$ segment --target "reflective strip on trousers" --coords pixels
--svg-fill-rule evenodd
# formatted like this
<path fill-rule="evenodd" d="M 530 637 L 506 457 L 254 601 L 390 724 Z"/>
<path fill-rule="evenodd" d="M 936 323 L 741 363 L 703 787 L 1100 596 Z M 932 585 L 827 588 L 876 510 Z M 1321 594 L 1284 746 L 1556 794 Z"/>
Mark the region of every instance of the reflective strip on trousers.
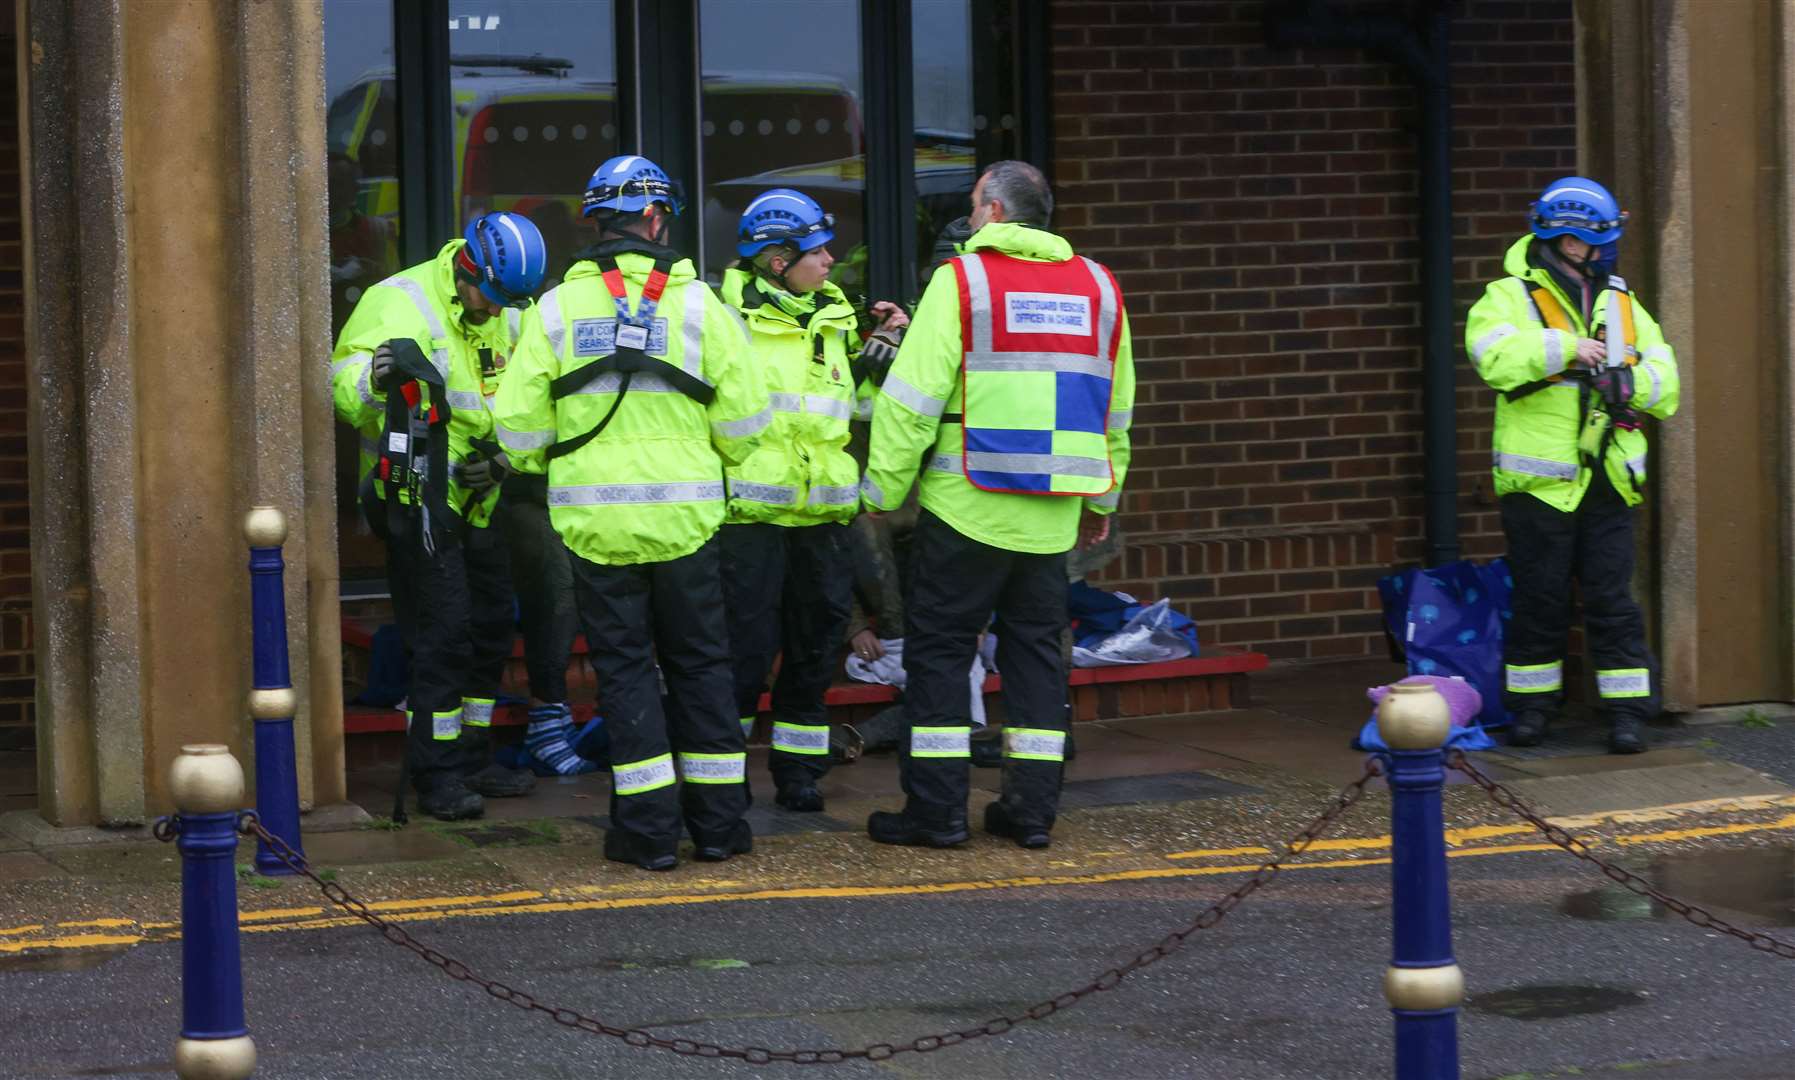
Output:
<path fill-rule="evenodd" d="M 1650 671 L 1644 668 L 1621 669 L 1597 670 L 1596 677 L 1599 696 L 1604 699 L 1650 697 Z"/>
<path fill-rule="evenodd" d="M 1059 763 L 1064 761 L 1065 732 L 1047 729 L 1004 727 L 1004 751 L 1006 758 Z"/>
<path fill-rule="evenodd" d="M 801 725 L 775 720 L 773 727 L 772 749 L 803 755 L 826 755 L 829 750 L 829 729 L 827 725 Z"/>
<path fill-rule="evenodd" d="M 946 727 L 912 727 L 911 732 L 911 742 L 910 753 L 912 758 L 970 758 L 970 727 L 962 726 Z"/>
<path fill-rule="evenodd" d="M 1505 665 L 1505 685 L 1507 690 L 1517 693 L 1540 693 L 1558 691 L 1562 685 L 1562 661 L 1556 661 L 1538 665 Z"/>
<path fill-rule="evenodd" d="M 439 340 L 447 337 L 443 325 L 422 284 L 410 277 L 400 274 L 383 279 L 378 285 L 394 288 L 407 294 L 425 322 L 432 337 Z"/>
<path fill-rule="evenodd" d="M 665 483 L 588 485 L 550 488 L 548 498 L 550 506 L 624 505 L 714 501 L 724 498 L 724 482 L 718 480 Z"/>
<path fill-rule="evenodd" d="M 855 486 L 818 485 L 811 488 L 807 500 L 807 506 L 850 506 L 859 502 L 859 489 Z"/>
<path fill-rule="evenodd" d="M 765 484 L 754 482 L 731 479 L 727 482 L 729 497 L 745 501 L 778 506 L 788 506 L 795 502 L 797 496 L 796 487 Z"/>
<path fill-rule="evenodd" d="M 1109 460 L 1064 455 L 1016 453 L 998 453 L 973 451 L 964 454 L 966 470 L 973 472 L 1074 476 L 1108 479 L 1113 475 Z"/>
<path fill-rule="evenodd" d="M 1519 332 L 1517 328 L 1510 324 L 1502 324 L 1492 329 L 1471 345 L 1471 355 L 1474 363 L 1480 366 L 1484 355 L 1487 351 L 1502 340 Z"/>
<path fill-rule="evenodd" d="M 497 441 L 507 449 L 522 452 L 544 449 L 556 441 L 556 433 L 554 429 L 520 432 L 509 429 L 502 424 L 495 425 Z"/>
<path fill-rule="evenodd" d="M 476 698 L 463 698 L 463 724 L 478 727 L 491 727 L 496 701 L 492 699 Z"/>
<path fill-rule="evenodd" d="M 1513 473 L 1558 479 L 1575 480 L 1577 473 L 1577 465 L 1498 451 L 1493 455 L 1496 468 Z"/>
<path fill-rule="evenodd" d="M 675 781 L 675 771 L 671 754 L 665 754 L 654 758 L 615 766 L 613 770 L 613 791 L 618 795 L 641 794 L 673 785 Z"/>
<path fill-rule="evenodd" d="M 947 401 L 925 393 L 897 377 L 888 375 L 882 387 L 882 392 L 920 415 L 930 418 L 938 418 L 944 413 Z"/>
<path fill-rule="evenodd" d="M 432 738 L 439 741 L 449 741 L 459 738 L 462 722 L 462 710 L 458 708 L 449 711 L 432 713 Z"/>
<path fill-rule="evenodd" d="M 680 753 L 678 757 L 680 774 L 687 783 L 704 784 L 730 784 L 744 782 L 746 753 L 712 754 Z"/>
<path fill-rule="evenodd" d="M 756 717 L 752 716 L 741 717 L 739 721 L 744 739 L 748 738 L 752 734 L 756 721 Z"/>

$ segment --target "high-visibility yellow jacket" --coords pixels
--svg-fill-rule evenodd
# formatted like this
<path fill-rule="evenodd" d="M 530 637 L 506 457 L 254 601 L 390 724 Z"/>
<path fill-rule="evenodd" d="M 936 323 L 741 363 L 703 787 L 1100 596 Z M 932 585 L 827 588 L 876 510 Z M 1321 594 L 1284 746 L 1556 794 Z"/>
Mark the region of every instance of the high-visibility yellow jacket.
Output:
<path fill-rule="evenodd" d="M 754 279 L 747 271 L 726 270 L 722 284 L 722 299 L 742 314 L 750 334 L 749 366 L 764 378 L 774 418 L 751 457 L 727 471 L 729 491 L 728 521 L 800 526 L 849 520 L 857 513 L 859 468 L 846 450 L 855 403 L 855 386 L 849 360 L 858 347 L 857 315 L 838 286 L 827 282 L 810 297 L 813 305 L 806 325 L 771 299 L 756 294 L 757 304 L 744 299 Z"/>
<path fill-rule="evenodd" d="M 772 420 L 767 390 L 749 366 L 747 332 L 742 320 L 697 277 L 690 259 L 673 261 L 645 352 L 711 386 L 715 397 L 705 406 L 653 371 L 635 372 L 622 401 L 603 432 L 572 453 L 548 459 L 549 446 L 581 437 L 596 427 L 617 401 L 622 375 L 603 372 L 558 401 L 549 392 L 552 381 L 614 351 L 617 311 L 599 265 L 588 259 L 574 263 L 560 285 L 546 293 L 525 316 L 521 339 L 501 385 L 497 402 L 498 440 L 522 471 L 546 472 L 551 521 L 572 552 L 589 561 L 613 566 L 669 561 L 696 551 L 716 532 L 725 514 L 724 467 L 745 461 Z M 640 312 L 642 292 L 655 263 L 648 255 L 627 251 L 617 255 L 631 312 Z"/>
<path fill-rule="evenodd" d="M 410 339 L 443 374 L 451 412 L 448 453 L 451 469 L 447 502 L 460 513 L 471 494 L 460 485 L 454 470 L 472 454 L 471 439 L 493 439 L 492 399 L 521 325 L 521 312 L 510 310 L 477 326 L 462 321 L 463 309 L 455 284 L 453 261 L 466 241 L 457 239 L 445 245 L 433 260 L 414 265 L 368 288 L 345 323 L 332 354 L 331 376 L 334 407 L 339 418 L 357 429 L 360 445 L 360 476 L 365 477 L 374 465 L 386 409 L 385 392 L 371 384 L 371 359 L 376 347 L 393 339 Z M 498 497 L 496 488 L 468 510 L 467 521 L 478 527 L 487 526 Z M 482 349 L 486 349 L 491 376 L 483 375 Z"/>
<path fill-rule="evenodd" d="M 863 506 L 874 511 L 900 507 L 920 471 L 920 505 L 972 539 L 1011 551 L 1052 554 L 1069 550 L 1076 541 L 1080 509 L 1109 514 L 1117 507 L 1129 460 L 1129 436 L 1135 390 L 1130 332 L 1124 310 L 1115 341 L 1104 442 L 1114 482 L 1100 493 L 1084 497 L 1009 493 L 980 489 L 967 478 L 964 461 L 963 406 L 965 340 L 960 289 L 952 263 L 935 270 L 874 406 L 868 468 L 862 486 Z M 1069 242 L 1045 230 L 1012 223 L 993 223 L 980 230 L 963 246 L 968 255 L 985 251 L 1043 263 L 1062 263 L 1075 257 Z M 1056 376 L 1050 374 L 1036 393 L 1053 395 Z"/>
<path fill-rule="evenodd" d="M 1634 391 L 1631 408 L 1660 420 L 1675 413 L 1681 389 L 1675 355 L 1658 325 L 1619 276 L 1610 276 L 1607 288 L 1594 299 L 1592 325 L 1585 325 L 1579 304 L 1569 300 L 1547 270 L 1528 263 L 1533 237 L 1527 234 L 1510 246 L 1503 266 L 1509 276 L 1490 283 L 1467 317 L 1466 344 L 1474 367 L 1485 382 L 1498 391 L 1493 444 L 1495 489 L 1499 496 L 1524 491 L 1567 513 L 1579 506 L 1593 476 L 1577 448 L 1590 393 L 1580 380 L 1561 378 L 1576 362 L 1577 341 L 1584 337 L 1606 337 L 1610 357 L 1622 356 L 1633 365 Z M 1642 501 L 1646 478 L 1647 441 L 1644 431 L 1615 429 L 1602 462 L 1612 484 L 1630 506 Z M 1512 397 L 1509 392 L 1537 386 L 1532 392 Z"/>

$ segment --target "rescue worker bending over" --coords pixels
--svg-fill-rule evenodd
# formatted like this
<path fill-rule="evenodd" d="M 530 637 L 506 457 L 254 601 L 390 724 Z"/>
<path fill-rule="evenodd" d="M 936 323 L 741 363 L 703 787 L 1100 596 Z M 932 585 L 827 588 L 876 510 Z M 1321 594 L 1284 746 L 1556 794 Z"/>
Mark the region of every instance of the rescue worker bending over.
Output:
<path fill-rule="evenodd" d="M 498 397 L 499 440 L 531 469 L 546 467 L 549 514 L 571 557 L 575 595 L 610 739 L 614 781 L 605 857 L 655 871 L 674 868 L 682 820 L 702 861 L 719 861 L 750 850 L 744 744 L 733 700 L 716 534 L 725 514 L 724 467 L 744 462 L 771 419 L 765 387 L 746 365 L 746 332 L 739 318 L 699 280 L 691 262 L 663 244 L 681 200 L 664 171 L 643 157 L 622 155 L 601 164 L 584 193 L 585 215 L 598 219 L 601 240 L 577 255 L 566 276 L 527 316 L 522 340 Z M 665 711 L 657 683 L 657 659 L 668 689 Z"/>
<path fill-rule="evenodd" d="M 920 518 L 911 542 L 905 641 L 907 739 L 900 747 L 904 810 L 871 814 L 867 830 L 876 842 L 944 847 L 968 840 L 969 708 L 966 678 L 979 636 L 993 610 L 1008 713 L 1002 798 L 986 810 L 984 828 L 1032 849 L 1048 846 L 1057 808 L 1067 732 L 1067 673 L 1060 640 L 1068 623 L 1066 552 L 1105 536 L 1129 459 L 1128 429 L 1134 394 L 1130 336 L 1121 293 L 1111 273 L 1047 230 L 1052 194 L 1038 169 L 1012 160 L 988 167 L 972 191 L 972 234 L 961 255 L 934 272 L 876 403 L 862 498 L 868 511 L 900 507 L 921 467 Z"/>
<path fill-rule="evenodd" d="M 445 821 L 478 817 L 485 797 L 521 796 L 535 785 L 530 774 L 502 768 L 492 761 L 490 725 L 505 660 L 510 655 L 514 624 L 507 556 L 500 535 L 489 526 L 509 463 L 495 442 L 489 395 L 511 346 L 510 320 L 542 283 L 548 253 L 535 226 L 522 216 L 496 212 L 476 219 L 433 258 L 368 288 L 346 323 L 333 354 L 333 395 L 338 416 L 358 429 L 378 431 L 377 458 L 363 481 L 363 505 L 371 526 L 387 543 L 387 570 L 396 616 L 411 656 L 406 767 L 421 810 Z"/>
<path fill-rule="evenodd" d="M 1467 348 L 1478 374 L 1497 392 L 1493 470 L 1514 585 L 1505 641 L 1505 706 L 1514 716 L 1510 743 L 1536 746 L 1563 706 L 1563 660 L 1571 612 L 1571 580 L 1579 582 L 1599 698 L 1611 724 L 1610 747 L 1617 754 L 1644 750 L 1642 723 L 1658 713 L 1657 665 L 1647 645 L 1642 613 L 1630 594 L 1634 555 L 1633 508 L 1644 499 L 1648 443 L 1639 418 L 1672 416 L 1680 398 L 1676 359 L 1656 323 L 1614 270 L 1627 215 L 1602 184 L 1572 176 L 1553 184 L 1531 206 L 1531 232 L 1514 243 L 1505 255 L 1506 276 L 1490 284 L 1468 315 Z"/>
<path fill-rule="evenodd" d="M 792 189 L 772 189 L 752 199 L 741 218 L 737 250 L 742 262 L 723 276 L 722 299 L 742 314 L 750 334 L 750 364 L 769 389 L 774 421 L 752 457 L 727 472 L 730 504 L 722 534 L 724 578 L 734 670 L 735 700 L 744 734 L 750 732 L 773 659 L 783 656 L 772 693 L 773 723 L 770 763 L 778 805 L 794 811 L 821 811 L 825 805 L 816 783 L 831 765 L 826 694 L 837 670 L 842 632 L 850 613 L 852 569 L 847 524 L 859 510 L 859 467 L 847 450 L 856 383 L 851 361 L 861 350 L 856 314 L 841 290 L 829 280 L 834 219 L 809 197 Z M 880 304 L 886 315 L 881 330 L 895 330 L 908 320 L 894 305 Z"/>

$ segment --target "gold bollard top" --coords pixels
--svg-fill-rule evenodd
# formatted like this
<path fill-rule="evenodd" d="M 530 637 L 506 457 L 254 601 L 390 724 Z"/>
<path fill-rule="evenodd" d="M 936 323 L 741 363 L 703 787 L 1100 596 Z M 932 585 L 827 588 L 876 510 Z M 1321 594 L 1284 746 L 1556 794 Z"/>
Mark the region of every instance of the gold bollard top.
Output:
<path fill-rule="evenodd" d="M 244 772 L 240 764 L 224 744 L 190 744 L 183 746 L 170 771 L 170 786 L 178 811 L 192 814 L 219 813 L 241 809 L 246 788 Z"/>
<path fill-rule="evenodd" d="M 277 547 L 284 543 L 288 533 L 285 515 L 278 508 L 268 505 L 259 505 L 251 508 L 244 520 L 244 534 L 252 547 Z"/>
<path fill-rule="evenodd" d="M 1392 685 L 1389 693 L 1379 705 L 1377 716 L 1378 730 L 1386 744 L 1393 750 L 1430 750 L 1443 746 L 1450 732 L 1450 710 L 1445 700 L 1433 686 L 1422 683 Z"/>

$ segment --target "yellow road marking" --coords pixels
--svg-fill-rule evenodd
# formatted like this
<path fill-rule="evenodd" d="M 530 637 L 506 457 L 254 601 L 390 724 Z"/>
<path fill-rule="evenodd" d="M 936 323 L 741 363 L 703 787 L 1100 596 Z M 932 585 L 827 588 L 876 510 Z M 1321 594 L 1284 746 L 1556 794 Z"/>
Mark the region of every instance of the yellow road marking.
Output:
<path fill-rule="evenodd" d="M 116 945 L 135 945 L 145 940 L 144 935 L 104 935 L 92 934 L 40 939 L 30 939 L 13 942 L 0 942 L 0 953 L 17 953 L 39 948 L 76 949 Z"/>
<path fill-rule="evenodd" d="M 63 922 L 56 924 L 61 928 L 119 928 L 136 926 L 136 922 L 130 919 L 112 918 L 100 918 L 88 920 Z"/>
<path fill-rule="evenodd" d="M 1536 831 L 1532 825 L 1491 825 L 1445 830 L 1446 842 L 1453 847 L 1463 846 L 1467 841 L 1528 834 Z"/>
<path fill-rule="evenodd" d="M 1771 822 L 1709 826 L 1617 837 L 1616 842 L 1622 844 L 1631 844 L 1678 841 L 1706 837 L 1788 829 L 1795 828 L 1795 813 Z"/>
<path fill-rule="evenodd" d="M 45 927 L 44 924 L 33 924 L 11 928 L 0 928 L 0 936 L 5 936 L 42 931 Z"/>

